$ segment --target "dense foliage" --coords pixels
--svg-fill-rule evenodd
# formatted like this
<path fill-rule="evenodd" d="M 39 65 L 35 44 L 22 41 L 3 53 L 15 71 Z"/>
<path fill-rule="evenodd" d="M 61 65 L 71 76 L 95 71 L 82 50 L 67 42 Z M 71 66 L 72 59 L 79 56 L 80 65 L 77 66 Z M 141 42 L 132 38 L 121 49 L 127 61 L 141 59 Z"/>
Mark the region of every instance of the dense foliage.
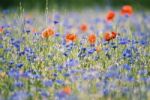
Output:
<path fill-rule="evenodd" d="M 116 7 L 121 6 L 125 4 L 132 4 L 132 5 L 137 7 L 137 8 L 141 7 L 141 6 L 145 8 L 149 8 L 150 6 L 149 7 L 150 3 L 150 0 L 48 0 L 50 8 L 51 7 L 55 7 L 59 8 L 63 7 L 68 8 L 78 8 L 78 7 L 80 8 L 94 6 L 94 5 L 101 6 L 110 5 Z M 46 0 L 1 0 L 0 3 L 0 7 L 2 8 L 15 7 L 19 6 L 19 3 L 22 2 L 22 5 L 25 7 L 23 8 L 28 8 L 28 9 L 32 8 L 36 8 L 45 9 Z"/>

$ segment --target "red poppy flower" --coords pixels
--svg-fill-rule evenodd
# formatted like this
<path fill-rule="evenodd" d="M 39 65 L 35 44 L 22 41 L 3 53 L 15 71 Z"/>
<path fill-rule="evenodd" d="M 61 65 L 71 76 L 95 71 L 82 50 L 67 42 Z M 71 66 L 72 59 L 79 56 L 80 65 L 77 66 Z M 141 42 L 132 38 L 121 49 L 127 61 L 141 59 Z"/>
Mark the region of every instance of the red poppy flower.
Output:
<path fill-rule="evenodd" d="M 96 40 L 96 35 L 93 33 L 89 35 L 88 38 L 88 42 L 91 44 L 95 44 Z"/>
<path fill-rule="evenodd" d="M 68 95 L 72 94 L 71 93 L 71 88 L 68 86 L 67 86 L 63 88 L 63 92 Z"/>
<path fill-rule="evenodd" d="M 77 37 L 77 35 L 73 33 L 69 33 L 65 35 L 67 36 L 65 38 L 66 42 L 72 41 L 72 42 L 76 41 Z"/>
<path fill-rule="evenodd" d="M 116 32 L 106 32 L 104 35 L 104 39 L 107 41 L 109 41 L 116 38 L 117 34 Z"/>
<path fill-rule="evenodd" d="M 1 26 L 0 28 L 0 33 L 4 32 L 3 31 L 3 28 Z"/>
<path fill-rule="evenodd" d="M 104 38 L 106 41 L 110 41 L 112 38 L 111 33 L 107 32 L 104 34 Z"/>
<path fill-rule="evenodd" d="M 45 29 L 42 33 L 42 37 L 44 38 L 48 38 L 50 36 L 54 35 L 55 33 L 53 29 L 49 27 Z"/>
<path fill-rule="evenodd" d="M 109 21 L 110 21 L 114 20 L 115 16 L 115 12 L 111 10 L 111 11 L 108 12 L 106 16 L 106 20 Z"/>
<path fill-rule="evenodd" d="M 128 5 L 126 5 L 122 7 L 121 11 L 121 15 L 126 15 L 126 14 L 130 16 L 131 14 L 132 16 L 133 10 L 132 6 Z"/>
<path fill-rule="evenodd" d="M 82 32 L 86 32 L 88 29 L 88 25 L 84 23 L 85 24 L 81 24 L 80 29 Z"/>
<path fill-rule="evenodd" d="M 116 38 L 117 34 L 116 32 L 112 32 L 111 35 L 112 33 L 112 37 L 113 39 Z"/>

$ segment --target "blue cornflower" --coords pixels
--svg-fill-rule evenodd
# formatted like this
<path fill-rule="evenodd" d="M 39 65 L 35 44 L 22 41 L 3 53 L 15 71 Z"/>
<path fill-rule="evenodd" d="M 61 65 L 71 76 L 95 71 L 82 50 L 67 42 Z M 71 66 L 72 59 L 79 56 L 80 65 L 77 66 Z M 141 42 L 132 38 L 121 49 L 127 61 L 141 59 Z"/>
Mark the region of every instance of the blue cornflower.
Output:
<path fill-rule="evenodd" d="M 127 38 L 120 38 L 119 40 L 119 44 L 126 45 L 124 44 L 128 44 L 128 42 L 129 42 Z"/>
<path fill-rule="evenodd" d="M 147 40 L 142 39 L 142 40 L 139 41 L 140 45 L 142 45 L 146 46 L 148 44 Z"/>
<path fill-rule="evenodd" d="M 68 46 L 67 49 L 68 51 L 72 50 L 73 47 L 72 46 Z"/>
<path fill-rule="evenodd" d="M 105 88 L 102 90 L 103 95 L 106 96 L 109 94 L 109 90 Z"/>
<path fill-rule="evenodd" d="M 56 20 L 55 19 L 54 24 L 58 24 L 60 22 Z"/>
<path fill-rule="evenodd" d="M 15 67 L 19 68 L 23 67 L 24 64 L 20 63 L 19 63 L 15 65 L 17 66 Z"/>
<path fill-rule="evenodd" d="M 143 75 L 147 74 L 149 72 L 145 69 L 141 70 L 140 71 L 139 69 L 138 74 Z"/>
<path fill-rule="evenodd" d="M 49 92 L 44 90 L 41 90 L 40 92 L 41 96 L 46 97 L 50 96 Z"/>
<path fill-rule="evenodd" d="M 66 62 L 66 66 L 73 67 L 73 66 L 77 66 L 79 63 L 77 60 L 71 59 L 70 60 Z"/>
<path fill-rule="evenodd" d="M 55 80 L 55 82 L 61 85 L 65 84 L 64 83 L 64 81 L 62 80 Z"/>
<path fill-rule="evenodd" d="M 53 76 L 56 77 L 59 75 L 56 73 L 54 73 Z"/>
<path fill-rule="evenodd" d="M 64 92 L 60 91 L 60 92 L 55 93 L 56 100 L 58 99 L 59 100 L 65 100 L 66 96 L 67 96 Z"/>
<path fill-rule="evenodd" d="M 31 77 L 37 79 L 41 78 L 41 75 L 39 74 L 32 74 Z"/>
<path fill-rule="evenodd" d="M 3 48 L 3 46 L 4 45 L 0 44 L 0 48 Z"/>
<path fill-rule="evenodd" d="M 63 66 L 61 65 L 60 66 L 59 65 L 57 69 L 60 73 L 63 69 Z"/>
<path fill-rule="evenodd" d="M 148 78 L 147 77 L 143 77 L 139 79 L 142 81 L 147 82 L 148 80 Z"/>
<path fill-rule="evenodd" d="M 23 77 L 28 78 L 33 74 L 28 70 L 25 71 L 25 72 L 20 75 Z"/>
<path fill-rule="evenodd" d="M 113 65 L 113 66 L 108 67 L 108 71 L 117 71 L 119 69 L 117 65 Z"/>
<path fill-rule="evenodd" d="M 105 78 L 119 78 L 120 74 L 118 71 L 109 71 L 105 74 Z"/>
<path fill-rule="evenodd" d="M 25 30 L 23 30 L 23 32 L 28 33 L 32 32 L 28 29 Z"/>
<path fill-rule="evenodd" d="M 9 100 L 29 100 L 27 99 L 31 98 L 32 95 L 29 93 L 25 91 L 18 91 L 13 94 L 12 95 Z"/>
<path fill-rule="evenodd" d="M 11 35 L 11 31 L 5 30 L 4 32 L 6 36 L 10 36 Z"/>
<path fill-rule="evenodd" d="M 25 20 L 25 24 L 26 23 L 31 25 L 33 22 L 33 20 L 32 19 L 29 19 Z"/>
<path fill-rule="evenodd" d="M 15 41 L 14 37 L 13 39 L 12 37 L 9 41 L 10 44 L 13 44 Z"/>
<path fill-rule="evenodd" d="M 131 70 L 131 68 L 128 64 L 124 64 L 123 67 L 125 69 L 129 71 Z"/>
<path fill-rule="evenodd" d="M 43 82 L 44 86 L 51 87 L 53 85 L 53 81 L 52 80 L 48 80 Z"/>
<path fill-rule="evenodd" d="M 21 40 L 13 41 L 12 40 L 10 41 L 15 48 L 17 48 L 18 51 L 20 51 L 20 48 Z"/>
<path fill-rule="evenodd" d="M 123 56 L 126 57 L 130 57 L 128 58 L 132 57 L 132 51 L 131 50 L 127 48 L 127 50 L 126 48 L 123 52 Z"/>
<path fill-rule="evenodd" d="M 19 81 L 17 83 L 16 81 L 14 85 L 18 87 L 23 87 L 23 82 Z"/>
<path fill-rule="evenodd" d="M 71 75 L 69 73 L 65 73 L 63 74 L 65 77 L 69 77 Z"/>
<path fill-rule="evenodd" d="M 70 51 L 67 51 L 62 54 L 67 57 L 70 53 Z"/>
<path fill-rule="evenodd" d="M 23 51 L 21 52 L 19 52 L 19 56 L 22 56 L 26 53 Z"/>
<path fill-rule="evenodd" d="M 55 35 L 56 37 L 60 36 L 60 33 L 57 32 Z"/>
<path fill-rule="evenodd" d="M 88 52 L 88 54 L 93 54 L 96 50 L 94 47 L 93 49 L 89 49 Z"/>
<path fill-rule="evenodd" d="M 1 27 L 4 28 L 9 28 L 11 26 L 7 24 L 5 24 Z M 8 30 L 7 29 L 7 31 L 8 31 Z"/>
<path fill-rule="evenodd" d="M 9 9 L 5 9 L 1 12 L 4 14 L 9 14 L 10 10 Z"/>
<path fill-rule="evenodd" d="M 139 42 L 136 40 L 132 40 L 132 44 L 137 44 Z"/>
<path fill-rule="evenodd" d="M 134 77 L 130 75 L 127 76 L 127 81 L 131 81 L 130 82 L 134 81 Z"/>
<path fill-rule="evenodd" d="M 10 71 L 8 73 L 9 76 L 16 79 L 19 79 L 20 75 L 18 70 L 14 69 L 10 69 Z"/>

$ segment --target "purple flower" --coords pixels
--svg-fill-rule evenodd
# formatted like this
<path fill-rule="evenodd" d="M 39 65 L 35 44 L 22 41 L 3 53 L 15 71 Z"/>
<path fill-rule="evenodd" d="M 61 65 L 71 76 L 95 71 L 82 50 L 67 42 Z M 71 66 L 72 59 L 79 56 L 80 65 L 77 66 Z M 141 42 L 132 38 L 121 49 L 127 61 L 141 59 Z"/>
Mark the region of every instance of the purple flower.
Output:
<path fill-rule="evenodd" d="M 69 73 L 65 73 L 63 74 L 65 77 L 69 77 L 71 75 Z"/>
<path fill-rule="evenodd" d="M 3 48 L 3 46 L 4 45 L 0 44 L 0 48 Z"/>
<path fill-rule="evenodd" d="M 31 77 L 37 79 L 41 78 L 41 75 L 39 74 L 32 74 Z"/>
<path fill-rule="evenodd" d="M 146 46 L 148 43 L 147 41 L 143 39 L 142 41 L 141 39 L 139 43 L 142 45 Z"/>
<path fill-rule="evenodd" d="M 23 77 L 27 78 L 31 76 L 32 73 L 28 70 L 26 71 L 22 74 L 22 78 Z"/>
<path fill-rule="evenodd" d="M 132 57 L 132 51 L 131 50 L 127 48 L 127 50 L 126 48 L 123 52 L 123 57 L 127 57 L 128 58 Z"/>
<path fill-rule="evenodd" d="M 71 52 L 67 51 L 62 54 L 67 57 L 70 53 Z"/>
<path fill-rule="evenodd" d="M 57 69 L 60 73 L 63 69 L 63 66 L 61 65 L 60 66 L 59 65 Z"/>
<path fill-rule="evenodd" d="M 127 38 L 120 38 L 119 43 L 120 44 L 124 45 L 129 43 L 127 42 L 129 42 Z"/>
<path fill-rule="evenodd" d="M 19 76 L 19 71 L 15 69 L 10 69 L 10 71 L 8 73 L 9 76 L 16 79 L 19 79 L 20 75 Z"/>
<path fill-rule="evenodd" d="M 10 66 L 11 65 L 14 64 L 14 61 L 9 61 Z"/>
<path fill-rule="evenodd" d="M 29 100 L 27 99 L 31 98 L 31 94 L 25 91 L 18 91 L 14 93 L 13 93 L 9 100 Z"/>
<path fill-rule="evenodd" d="M 109 90 L 105 88 L 102 90 L 103 95 L 106 96 L 109 94 Z"/>
<path fill-rule="evenodd" d="M 53 81 L 52 80 L 48 80 L 43 82 L 44 86 L 51 87 L 53 85 Z"/>
<path fill-rule="evenodd" d="M 88 54 L 93 54 L 96 50 L 94 47 L 93 49 L 89 49 L 88 52 Z"/>
<path fill-rule="evenodd" d="M 23 67 L 24 64 L 20 63 L 19 63 L 15 65 L 17 66 L 15 67 L 19 68 Z"/>
<path fill-rule="evenodd" d="M 24 21 L 26 22 L 25 23 L 32 25 L 33 24 L 33 20 L 32 19 L 28 19 Z"/>
<path fill-rule="evenodd" d="M 41 96 L 46 97 L 50 96 L 49 92 L 44 90 L 41 90 L 40 92 Z"/>
<path fill-rule="evenodd" d="M 65 100 L 66 96 L 67 96 L 64 92 L 60 91 L 60 92 L 55 93 L 56 100 L 58 99 L 59 100 Z"/>
<path fill-rule="evenodd" d="M 148 80 L 148 78 L 144 77 L 140 78 L 141 81 L 147 82 Z"/>
<path fill-rule="evenodd" d="M 133 76 L 129 75 L 127 77 L 127 81 L 132 82 L 135 80 Z"/>
<path fill-rule="evenodd" d="M 139 70 L 138 73 L 140 75 L 144 75 L 148 73 L 149 72 L 145 69 L 141 70 Z"/>
<path fill-rule="evenodd" d="M 105 78 L 119 78 L 120 74 L 121 73 L 113 71 L 109 71 L 105 74 Z"/>
<path fill-rule="evenodd" d="M 21 52 L 19 52 L 19 56 L 22 56 L 26 53 L 23 51 Z"/>
<path fill-rule="evenodd" d="M 23 87 L 23 82 L 19 81 L 17 83 L 16 81 L 14 85 L 18 87 Z"/>
<path fill-rule="evenodd" d="M 131 68 L 128 64 L 124 64 L 123 67 L 125 69 L 129 71 L 131 70 Z"/>
<path fill-rule="evenodd" d="M 64 83 L 64 81 L 62 80 L 56 80 L 55 82 L 59 84 L 59 85 L 63 85 Z"/>
<path fill-rule="evenodd" d="M 53 76 L 56 77 L 59 75 L 56 73 L 54 73 Z"/>
<path fill-rule="evenodd" d="M 61 34 L 57 32 L 55 35 L 57 37 L 61 36 L 59 35 Z"/>
<path fill-rule="evenodd" d="M 79 63 L 77 60 L 71 59 L 70 60 L 66 62 L 66 66 L 73 67 L 78 65 Z"/>
<path fill-rule="evenodd" d="M 9 14 L 10 12 L 10 10 L 9 9 L 5 9 L 1 12 L 4 14 Z"/>
<path fill-rule="evenodd" d="M 55 19 L 54 24 L 58 24 L 60 22 L 56 20 Z"/>

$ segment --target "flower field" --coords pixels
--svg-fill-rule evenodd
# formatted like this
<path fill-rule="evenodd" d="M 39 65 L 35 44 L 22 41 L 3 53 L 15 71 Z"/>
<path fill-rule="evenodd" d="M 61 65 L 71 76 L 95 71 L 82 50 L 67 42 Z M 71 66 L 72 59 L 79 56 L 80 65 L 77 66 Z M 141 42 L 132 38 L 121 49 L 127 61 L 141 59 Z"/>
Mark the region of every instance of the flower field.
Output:
<path fill-rule="evenodd" d="M 25 12 L 18 13 L 14 11 L 12 12 L 7 11 L 0 12 L 0 100 L 149 100 L 150 98 L 150 16 L 150 12 L 139 11 L 135 11 L 133 7 L 129 5 L 126 5 L 118 10 L 109 9 L 103 9 L 76 11 L 48 11 L 45 13 L 33 12 L 29 13 Z"/>

